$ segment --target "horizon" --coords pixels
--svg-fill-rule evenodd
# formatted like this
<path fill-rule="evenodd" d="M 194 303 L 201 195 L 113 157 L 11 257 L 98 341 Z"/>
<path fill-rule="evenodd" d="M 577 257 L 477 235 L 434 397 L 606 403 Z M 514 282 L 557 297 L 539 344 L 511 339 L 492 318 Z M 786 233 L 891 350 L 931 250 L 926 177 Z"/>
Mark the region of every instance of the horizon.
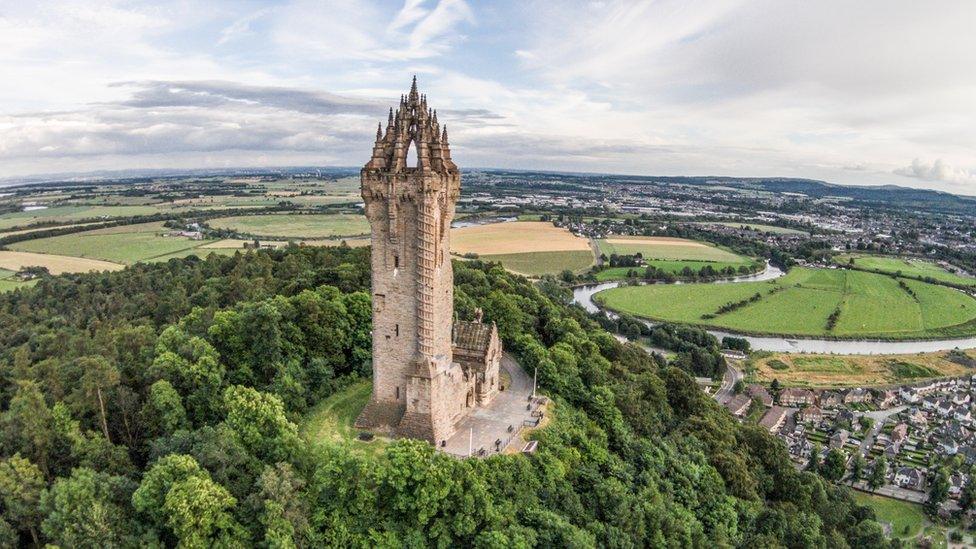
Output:
<path fill-rule="evenodd" d="M 369 3 L 331 2 L 104 3 L 93 7 L 54 0 L 28 5 L 5 5 L 0 12 L 0 64 L 10 83 L 0 94 L 0 171 L 7 178 L 99 172 L 107 170 L 279 169 L 297 166 L 361 166 L 376 126 L 414 75 L 450 130 L 458 165 L 492 169 L 667 177 L 793 178 L 856 186 L 895 186 L 937 190 L 964 196 L 976 196 L 976 169 L 969 152 L 976 146 L 976 77 L 963 69 L 976 61 L 976 41 L 965 27 L 976 15 L 976 5 L 960 1 L 921 6 L 906 1 L 790 5 L 772 2 L 699 2 L 691 9 L 679 2 L 579 2 L 553 7 L 537 2 L 477 4 L 460 0 L 412 0 Z"/>

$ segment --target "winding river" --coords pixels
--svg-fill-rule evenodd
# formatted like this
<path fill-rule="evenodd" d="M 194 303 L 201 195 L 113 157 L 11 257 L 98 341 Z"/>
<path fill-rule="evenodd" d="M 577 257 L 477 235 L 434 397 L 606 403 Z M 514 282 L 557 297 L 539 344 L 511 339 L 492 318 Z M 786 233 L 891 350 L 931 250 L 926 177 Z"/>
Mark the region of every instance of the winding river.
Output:
<path fill-rule="evenodd" d="M 741 337 L 749 341 L 754 350 L 778 352 L 851 354 L 904 354 L 945 351 L 957 348 L 965 349 L 976 348 L 976 337 L 959 339 L 908 341 L 854 340 L 837 340 L 793 338 L 770 336 L 750 336 L 717 330 L 707 331 L 719 339 L 726 336 Z M 593 301 L 593 295 L 602 290 L 618 287 L 621 282 L 609 282 L 578 287 L 573 290 L 574 302 L 580 305 L 589 312 L 597 312 L 602 309 Z M 781 270 L 767 263 L 766 269 L 761 273 L 722 280 L 713 283 L 730 283 L 772 280 L 786 274 Z M 654 326 L 652 322 L 644 321 L 648 326 Z"/>

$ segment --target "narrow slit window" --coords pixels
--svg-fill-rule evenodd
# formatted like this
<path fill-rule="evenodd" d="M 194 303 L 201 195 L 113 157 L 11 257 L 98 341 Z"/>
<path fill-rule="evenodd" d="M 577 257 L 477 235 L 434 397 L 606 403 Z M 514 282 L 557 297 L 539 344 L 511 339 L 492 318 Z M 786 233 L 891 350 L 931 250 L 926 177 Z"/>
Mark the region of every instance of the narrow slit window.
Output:
<path fill-rule="evenodd" d="M 398 337 L 400 333 L 399 326 L 399 324 L 396 324 L 395 327 L 395 335 Z"/>
<path fill-rule="evenodd" d="M 399 257 L 400 256 L 396 255 L 394 257 L 394 268 L 399 268 Z"/>

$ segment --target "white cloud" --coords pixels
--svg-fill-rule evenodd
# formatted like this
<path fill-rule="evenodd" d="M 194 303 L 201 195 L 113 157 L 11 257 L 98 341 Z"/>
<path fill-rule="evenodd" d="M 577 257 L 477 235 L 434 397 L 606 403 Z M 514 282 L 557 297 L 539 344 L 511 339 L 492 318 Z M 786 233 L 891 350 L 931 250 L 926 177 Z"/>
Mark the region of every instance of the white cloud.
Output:
<path fill-rule="evenodd" d="M 923 180 L 957 184 L 963 184 L 970 185 L 976 182 L 976 170 L 969 170 L 948 165 L 941 159 L 937 159 L 931 164 L 922 161 L 916 157 L 910 165 L 894 170 L 896 174 Z"/>
<path fill-rule="evenodd" d="M 272 164 L 301 160 L 360 164 L 382 112 L 404 91 L 413 72 L 448 126 L 462 165 L 682 174 L 773 175 L 823 178 L 846 183 L 908 183 L 972 193 L 972 152 L 976 145 L 976 36 L 968 27 L 976 17 L 976 2 L 947 0 L 925 5 L 905 0 L 786 2 L 775 0 L 679 0 L 580 2 L 467 2 L 460 0 L 282 0 L 267 8 L 231 1 L 52 0 L 0 2 L 0 171 L 9 172 L 52 171 L 49 166 L 211 165 L 242 160 Z M 917 157 L 940 161 L 904 168 L 905 160 Z"/>

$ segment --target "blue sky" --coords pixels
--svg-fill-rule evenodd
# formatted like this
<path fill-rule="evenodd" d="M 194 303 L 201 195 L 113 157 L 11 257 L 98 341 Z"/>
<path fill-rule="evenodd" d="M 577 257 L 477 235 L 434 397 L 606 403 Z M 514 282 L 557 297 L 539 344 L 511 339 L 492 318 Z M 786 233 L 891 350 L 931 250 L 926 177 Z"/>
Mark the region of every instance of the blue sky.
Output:
<path fill-rule="evenodd" d="M 37 1 L 0 0 L 0 175 L 5 176 L 111 169 L 310 165 L 361 165 L 367 158 L 376 123 L 407 87 L 413 73 L 450 130 L 454 157 L 463 166 L 655 174 L 811 177 L 852 184 L 901 184 L 976 195 L 976 32 L 976 2 L 822 1 L 473 2 L 464 0 L 219 2 Z"/>

